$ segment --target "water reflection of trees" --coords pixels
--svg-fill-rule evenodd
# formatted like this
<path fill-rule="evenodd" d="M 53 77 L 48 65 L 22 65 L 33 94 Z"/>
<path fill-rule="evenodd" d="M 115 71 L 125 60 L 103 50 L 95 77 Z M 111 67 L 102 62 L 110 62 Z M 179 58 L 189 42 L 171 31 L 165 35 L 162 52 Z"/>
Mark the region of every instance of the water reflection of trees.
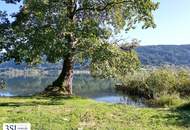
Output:
<path fill-rule="evenodd" d="M 8 86 L 6 89 L 2 90 L 0 90 L 0 92 L 9 92 L 14 95 L 20 95 L 25 96 L 30 95 L 43 91 L 43 90 L 47 85 L 51 84 L 53 80 L 55 80 L 56 77 L 48 77 L 38 76 L 36 77 L 16 77 L 7 79 L 6 81 L 8 85 Z M 74 79 L 73 88 L 75 94 L 77 95 L 89 97 L 100 96 L 104 96 L 102 95 L 108 94 L 114 91 L 113 86 L 114 85 L 112 81 L 110 80 L 95 79 L 90 76 L 91 75 L 84 74 L 82 75 L 75 75 Z"/>
<path fill-rule="evenodd" d="M 77 95 L 90 97 L 103 96 L 111 94 L 113 94 L 114 90 L 114 88 L 113 90 L 114 85 L 113 81 L 109 79 L 96 79 L 88 75 L 78 75 L 74 80 L 74 86 L 73 84 L 74 93 Z"/>
<path fill-rule="evenodd" d="M 11 94 L 15 95 L 26 96 L 34 94 L 42 91 L 47 85 L 51 83 L 52 79 L 51 78 L 47 79 L 42 77 L 17 77 L 15 78 L 11 78 L 7 80 L 6 81 L 8 85 L 8 86 L 4 91 L 10 92 Z"/>

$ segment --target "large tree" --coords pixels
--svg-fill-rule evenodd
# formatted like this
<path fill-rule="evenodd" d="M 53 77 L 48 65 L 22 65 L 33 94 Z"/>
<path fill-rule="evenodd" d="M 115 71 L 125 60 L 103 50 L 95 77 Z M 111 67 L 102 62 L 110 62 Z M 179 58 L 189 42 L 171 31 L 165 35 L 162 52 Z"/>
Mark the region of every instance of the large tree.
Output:
<path fill-rule="evenodd" d="M 124 51 L 115 44 L 111 44 L 109 38 L 115 34 L 119 33 L 123 29 L 127 31 L 134 28 L 137 23 L 141 23 L 142 28 L 155 27 L 153 19 L 152 11 L 156 10 L 159 3 L 155 3 L 150 0 L 23 0 L 23 6 L 20 10 L 20 12 L 15 15 L 16 20 L 5 27 L 1 28 L 2 35 L 1 38 L 0 50 L 5 50 L 0 59 L 1 62 L 13 59 L 15 62 L 20 63 L 25 62 L 31 64 L 39 64 L 44 56 L 48 62 L 54 63 L 63 59 L 63 68 L 58 78 L 53 83 L 53 84 L 46 88 L 45 92 L 49 94 L 72 94 L 72 89 L 73 69 L 74 63 L 86 60 L 90 63 L 90 70 L 92 75 L 106 77 L 116 77 L 119 75 L 123 75 L 130 71 L 135 70 L 138 66 L 138 58 L 134 51 Z M 10 3 L 15 3 L 19 0 L 4 0 Z M 5 23 L 5 20 L 0 24 Z"/>

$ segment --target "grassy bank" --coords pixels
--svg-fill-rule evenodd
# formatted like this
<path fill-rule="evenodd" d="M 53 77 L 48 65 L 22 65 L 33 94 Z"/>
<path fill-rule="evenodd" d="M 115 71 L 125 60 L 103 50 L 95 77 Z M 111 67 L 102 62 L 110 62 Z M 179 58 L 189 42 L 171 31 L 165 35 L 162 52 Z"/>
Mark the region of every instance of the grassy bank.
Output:
<path fill-rule="evenodd" d="M 142 108 L 136 108 L 131 106 L 102 103 L 98 103 L 94 101 L 88 99 L 72 98 L 48 98 L 35 97 L 31 98 L 0 98 L 0 129 L 3 123 L 12 122 L 30 122 L 32 125 L 32 130 L 55 130 L 76 129 L 83 128 L 83 129 L 116 130 L 186 130 L 190 129 L 190 113 L 188 104 L 184 109 L 164 109 Z"/>
<path fill-rule="evenodd" d="M 133 96 L 137 96 L 145 98 L 148 103 L 155 105 L 161 106 L 165 106 L 178 105 L 184 102 L 189 101 L 190 91 L 190 69 L 181 68 L 165 67 L 160 67 L 162 68 L 158 68 L 150 70 L 143 70 L 136 72 L 135 73 L 131 75 L 127 75 L 127 76 L 122 78 L 123 83 L 122 84 L 122 85 L 117 86 L 117 89 L 125 92 L 129 95 Z"/>

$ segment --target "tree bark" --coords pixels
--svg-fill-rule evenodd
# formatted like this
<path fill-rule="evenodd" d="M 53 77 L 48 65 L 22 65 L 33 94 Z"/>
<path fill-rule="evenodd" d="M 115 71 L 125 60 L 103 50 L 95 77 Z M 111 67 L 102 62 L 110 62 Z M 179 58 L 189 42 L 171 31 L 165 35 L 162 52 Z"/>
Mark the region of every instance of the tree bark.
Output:
<path fill-rule="evenodd" d="M 73 52 L 75 51 L 75 42 L 74 42 L 75 40 L 71 34 L 66 35 L 68 36 L 64 36 L 66 37 L 68 41 L 67 45 L 68 49 L 69 50 L 67 54 L 64 55 L 63 60 L 64 60 L 63 63 L 63 67 L 61 72 L 58 78 L 54 81 L 52 85 L 48 86 L 45 90 L 44 94 L 47 95 L 72 95 L 72 88 L 73 74 L 74 58 Z"/>
<path fill-rule="evenodd" d="M 61 72 L 58 78 L 53 82 L 53 86 L 58 87 L 59 87 L 59 90 L 57 91 L 65 91 L 67 94 L 72 95 L 72 88 L 73 72 L 73 56 L 70 55 L 72 54 L 67 54 L 69 55 L 65 56 L 63 63 L 63 67 Z"/>

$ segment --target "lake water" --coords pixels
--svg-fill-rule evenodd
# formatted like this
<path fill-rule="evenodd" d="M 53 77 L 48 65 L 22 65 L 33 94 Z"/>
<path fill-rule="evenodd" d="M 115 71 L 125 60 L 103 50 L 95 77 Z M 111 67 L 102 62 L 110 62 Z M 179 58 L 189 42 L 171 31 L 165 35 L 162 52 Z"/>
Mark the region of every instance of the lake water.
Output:
<path fill-rule="evenodd" d="M 119 103 L 132 105 L 140 107 L 144 107 L 145 105 L 139 100 L 135 100 L 127 96 L 115 91 L 114 86 L 114 81 L 109 80 L 95 79 L 90 76 L 91 75 L 85 74 L 78 74 L 74 76 L 73 89 L 73 93 L 78 96 L 90 98 L 100 102 Z M 0 89 L 0 96 L 30 96 L 37 93 L 41 92 L 56 79 L 57 76 L 32 76 L 34 77 L 22 76 L 10 77 L 0 76 L 0 80 L 1 79 L 5 80 L 6 84 L 7 87 L 4 89 Z"/>

